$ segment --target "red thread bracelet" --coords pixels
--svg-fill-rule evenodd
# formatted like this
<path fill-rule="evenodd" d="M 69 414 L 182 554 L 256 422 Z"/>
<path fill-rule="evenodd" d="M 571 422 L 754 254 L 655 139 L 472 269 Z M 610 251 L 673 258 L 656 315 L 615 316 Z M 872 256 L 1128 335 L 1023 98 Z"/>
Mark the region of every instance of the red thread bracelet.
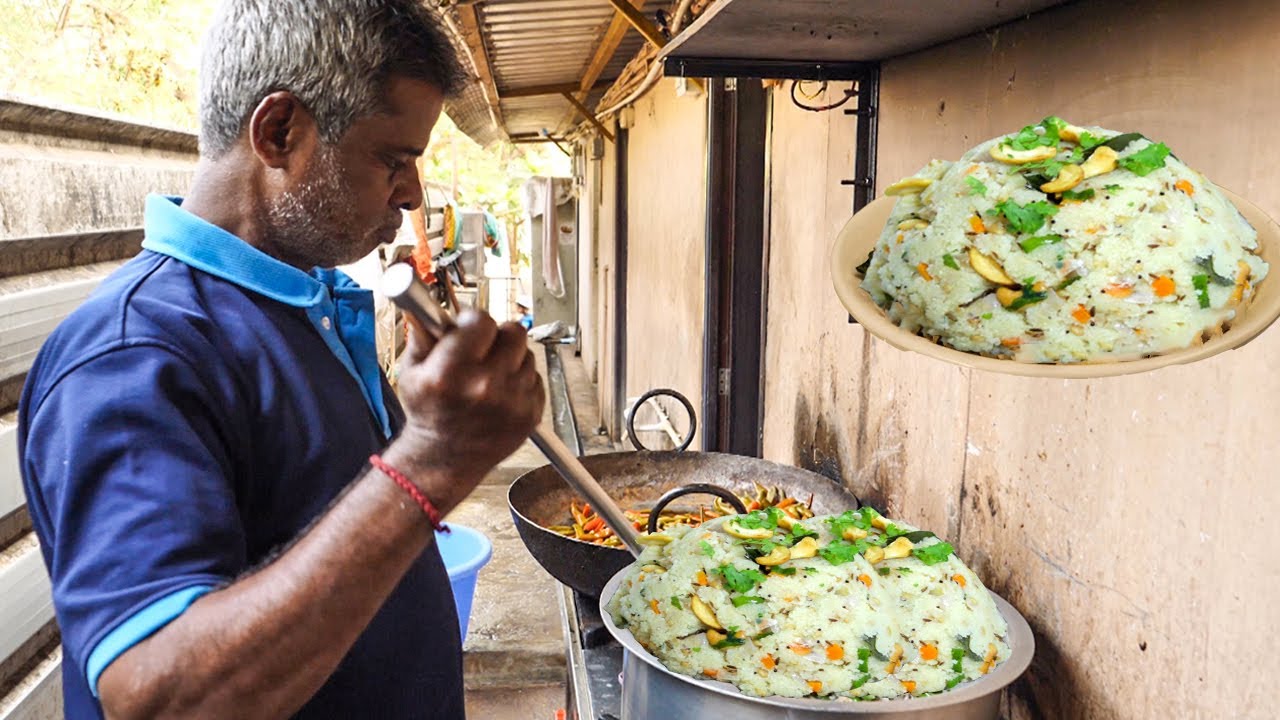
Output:
<path fill-rule="evenodd" d="M 400 487 L 406 491 L 421 508 L 424 512 L 435 530 L 446 534 L 450 533 L 450 529 L 442 523 L 440 513 L 426 496 L 410 481 L 401 473 L 389 465 L 378 454 L 370 455 L 369 463 L 391 479 Z"/>

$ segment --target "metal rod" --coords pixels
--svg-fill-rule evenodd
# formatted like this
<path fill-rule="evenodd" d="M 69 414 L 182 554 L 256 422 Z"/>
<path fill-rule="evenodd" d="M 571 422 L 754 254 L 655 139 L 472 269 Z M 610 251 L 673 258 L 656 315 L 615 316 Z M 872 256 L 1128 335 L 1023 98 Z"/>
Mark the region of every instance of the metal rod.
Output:
<path fill-rule="evenodd" d="M 587 499 L 633 555 L 638 556 L 643 549 L 637 539 L 637 533 L 624 513 L 559 437 L 544 432 L 539 426 L 531 435 L 531 440 L 572 488 Z M 450 314 L 432 299 L 426 287 L 418 278 L 413 268 L 403 262 L 389 267 L 381 279 L 381 289 L 384 295 L 416 319 L 425 331 L 439 338 L 455 328 L 456 324 Z"/>

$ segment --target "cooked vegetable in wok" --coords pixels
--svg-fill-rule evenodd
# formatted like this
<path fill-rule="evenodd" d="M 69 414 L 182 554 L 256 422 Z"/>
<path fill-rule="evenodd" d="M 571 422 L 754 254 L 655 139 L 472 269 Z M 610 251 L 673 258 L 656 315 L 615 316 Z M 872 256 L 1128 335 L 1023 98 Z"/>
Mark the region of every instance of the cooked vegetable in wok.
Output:
<path fill-rule="evenodd" d="M 571 523 L 567 525 L 549 525 L 548 529 L 568 537 L 610 547 L 622 547 L 621 541 L 589 504 L 572 502 L 570 506 Z M 756 482 L 754 496 L 738 495 L 749 512 L 776 506 L 790 520 L 803 520 L 814 516 L 811 509 L 812 495 L 803 503 L 777 487 L 768 488 Z M 717 497 L 712 506 L 699 506 L 696 512 L 665 510 L 659 515 L 658 524 L 659 531 L 673 524 L 695 526 L 716 518 L 737 514 L 735 510 Z M 645 531 L 649 519 L 650 510 L 623 510 L 637 531 Z"/>

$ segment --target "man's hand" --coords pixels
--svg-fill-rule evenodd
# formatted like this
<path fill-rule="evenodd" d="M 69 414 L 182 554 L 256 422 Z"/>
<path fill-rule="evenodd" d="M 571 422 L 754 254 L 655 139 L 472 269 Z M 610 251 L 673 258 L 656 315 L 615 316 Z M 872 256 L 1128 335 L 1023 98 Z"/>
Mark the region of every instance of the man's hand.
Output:
<path fill-rule="evenodd" d="M 457 328 L 437 342 L 412 324 L 399 378 L 400 396 L 408 417 L 405 429 L 383 456 L 418 484 L 443 515 L 465 498 L 492 468 L 521 445 L 540 421 L 546 397 L 523 327 L 510 322 L 499 326 L 487 315 L 470 309 L 459 315 Z"/>

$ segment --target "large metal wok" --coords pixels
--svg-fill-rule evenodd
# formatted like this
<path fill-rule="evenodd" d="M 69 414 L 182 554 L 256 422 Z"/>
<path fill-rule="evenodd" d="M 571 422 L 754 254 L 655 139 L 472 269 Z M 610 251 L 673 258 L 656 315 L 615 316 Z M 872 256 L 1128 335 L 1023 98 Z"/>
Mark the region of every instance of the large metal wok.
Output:
<path fill-rule="evenodd" d="M 794 497 L 804 500 L 813 495 L 811 507 L 816 514 L 831 514 L 858 507 L 858 500 L 838 483 L 815 473 L 754 458 L 726 454 L 640 451 L 582 457 L 581 462 L 614 501 L 624 508 L 649 509 L 665 493 L 682 486 L 702 483 L 719 486 L 738 494 L 753 495 L 756 482 L 769 487 L 777 486 Z M 580 499 L 551 466 L 541 467 L 519 476 L 509 489 L 508 498 L 513 520 L 527 548 L 543 568 L 560 582 L 589 597 L 599 597 L 608 580 L 635 560 L 628 551 L 576 540 L 547 529 L 548 525 L 564 525 L 569 517 L 569 502 Z"/>

